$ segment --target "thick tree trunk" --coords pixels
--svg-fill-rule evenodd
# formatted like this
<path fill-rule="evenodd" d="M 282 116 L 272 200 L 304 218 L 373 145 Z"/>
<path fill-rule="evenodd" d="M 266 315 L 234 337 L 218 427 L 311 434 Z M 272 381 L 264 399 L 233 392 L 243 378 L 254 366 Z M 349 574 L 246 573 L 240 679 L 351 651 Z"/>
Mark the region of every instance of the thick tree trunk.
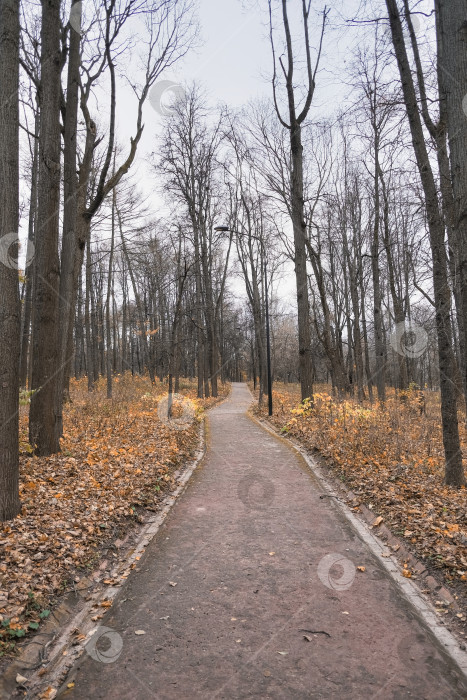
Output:
<path fill-rule="evenodd" d="M 34 304 L 32 388 L 35 392 L 31 399 L 29 426 L 30 442 L 39 456 L 46 456 L 60 451 L 55 400 L 59 378 L 58 335 L 59 268 L 58 247 L 60 197 L 60 87 L 61 63 L 60 30 L 60 0 L 42 0 L 41 51 L 40 133 L 38 196 L 38 212 L 35 255 L 36 272 L 35 277 Z"/>
<path fill-rule="evenodd" d="M 433 265 L 433 278 L 438 344 L 441 398 L 441 411 L 445 457 L 445 481 L 447 485 L 460 486 L 465 483 L 459 437 L 456 394 L 450 321 L 451 300 L 447 272 L 447 263 L 444 237 L 445 233 L 444 220 L 438 204 L 438 194 L 426 146 L 413 79 L 404 40 L 401 20 L 396 0 L 386 0 L 394 47 L 399 70 L 416 159 L 424 192 Z"/>
<path fill-rule="evenodd" d="M 63 418 L 62 414 L 64 391 L 68 396 L 68 380 L 70 375 L 73 355 L 73 345 L 70 341 L 73 325 L 76 300 L 76 285 L 78 280 L 74 275 L 77 217 L 77 134 L 80 52 L 80 37 L 79 26 L 70 26 L 65 120 L 64 125 L 64 184 L 63 193 L 64 197 L 63 224 L 59 297 L 59 325 L 58 344 L 59 372 L 57 384 L 56 403 L 57 420 L 56 425 L 58 439 L 63 433 Z M 81 0 L 73 0 L 72 7 L 77 4 Z"/>
<path fill-rule="evenodd" d="M 461 348 L 464 391 L 467 399 L 467 360 L 465 356 L 467 349 L 467 157 L 467 12 L 465 0 L 451 0 L 447 3 L 440 0 L 435 0 L 437 27 L 438 55 L 438 77 L 442 117 L 446 117 L 449 149 L 453 201 L 451 211 L 452 215 L 453 239 L 456 249 L 456 256 L 459 268 L 459 284 L 460 292 L 458 298 L 462 319 L 459 325 L 459 331 L 463 336 L 460 346 Z"/>
<path fill-rule="evenodd" d="M 303 177 L 303 149 L 301 141 L 301 133 L 300 124 L 292 123 L 290 131 L 290 139 L 292 163 L 291 178 L 291 199 L 292 219 L 294 238 L 294 255 L 298 320 L 299 359 L 301 394 L 302 401 L 308 398 L 313 399 L 313 370 L 311 350 L 311 329 L 310 310 L 308 290 L 308 277 L 306 265 L 306 226 L 304 214 Z"/>
<path fill-rule="evenodd" d="M 19 0 L 0 0 L 0 64 L 2 68 L 0 79 L 0 522 L 14 518 L 21 509 L 19 497 L 19 454 L 18 431 L 19 399 L 20 309 L 18 282 L 18 270 L 15 261 L 14 245 L 18 235 L 19 197 L 19 107 L 18 99 L 19 81 Z"/>

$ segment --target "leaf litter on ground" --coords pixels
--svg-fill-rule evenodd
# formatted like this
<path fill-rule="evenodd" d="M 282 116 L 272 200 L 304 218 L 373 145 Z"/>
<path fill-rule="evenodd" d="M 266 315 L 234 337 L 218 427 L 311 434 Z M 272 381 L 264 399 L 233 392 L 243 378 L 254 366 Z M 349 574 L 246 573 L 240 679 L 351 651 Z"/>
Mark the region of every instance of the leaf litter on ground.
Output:
<path fill-rule="evenodd" d="M 167 386 L 163 382 L 152 385 L 148 379 L 127 374 L 114 377 L 114 397 L 108 401 L 105 392 L 105 381 L 101 378 L 91 394 L 87 392 L 86 379 L 71 382 L 71 402 L 64 406 L 64 433 L 59 454 L 41 458 L 34 456 L 28 441 L 27 406 L 20 407 L 20 495 L 23 510 L 14 520 L 0 524 L 0 655 L 14 651 L 17 639 L 38 628 L 41 621 L 50 615 L 49 607 L 97 566 L 102 549 L 111 546 L 118 549 L 123 537 L 139 522 L 142 509 L 157 511 L 162 500 L 175 487 L 174 472 L 193 457 L 197 447 L 199 419 L 204 410 L 215 403 L 216 399 L 197 400 L 195 383 L 183 381 L 179 393 L 190 401 L 194 416 L 186 427 L 175 429 L 158 417 L 157 406 L 167 394 Z"/>
<path fill-rule="evenodd" d="M 444 458 L 440 412 L 439 392 L 421 391 L 413 385 L 405 392 L 389 390 L 385 404 L 366 399 L 362 404 L 353 398 L 339 399 L 333 396 L 330 385 L 315 385 L 314 407 L 308 401 L 300 402 L 299 385 L 277 384 L 273 396 L 274 414 L 271 421 L 284 434 L 296 439 L 309 451 L 318 453 L 329 470 L 357 495 L 358 504 L 367 504 L 375 513 L 374 527 L 383 522 L 429 567 L 435 568 L 447 584 L 461 595 L 466 605 L 467 596 L 467 489 L 444 486 Z M 467 439 L 464 416 L 460 411 L 459 418 L 463 454 L 467 458 Z M 267 406 L 263 405 L 257 412 L 267 419 Z M 467 459 L 463 461 L 467 472 Z"/>

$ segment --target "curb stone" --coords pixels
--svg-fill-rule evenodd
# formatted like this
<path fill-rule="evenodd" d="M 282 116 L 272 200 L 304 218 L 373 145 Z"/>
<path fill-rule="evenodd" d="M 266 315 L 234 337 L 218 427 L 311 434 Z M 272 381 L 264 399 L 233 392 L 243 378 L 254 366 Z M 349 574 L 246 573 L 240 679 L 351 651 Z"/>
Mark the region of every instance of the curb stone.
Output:
<path fill-rule="evenodd" d="M 382 524 L 373 527 L 376 517 L 375 513 L 364 505 L 359 503 L 358 507 L 351 504 L 359 501 L 358 497 L 341 484 L 331 484 L 321 468 L 303 446 L 295 439 L 280 434 L 276 427 L 266 420 L 253 415 L 249 410 L 248 415 L 252 421 L 257 423 L 300 455 L 325 492 L 336 497 L 329 500 L 348 520 L 393 580 L 401 592 L 439 644 L 457 667 L 460 674 L 467 680 L 467 665 L 466 640 L 460 640 L 444 626 L 444 620 L 439 618 L 431 601 L 420 590 L 412 578 L 404 577 L 401 572 L 401 565 L 407 564 L 414 571 L 416 566 L 422 567 L 423 571 L 416 579 L 431 587 L 435 583 L 431 590 L 437 594 L 437 604 L 444 605 L 455 611 L 459 609 L 450 593 L 427 572 L 419 560 L 406 550 L 401 541 L 391 533 L 386 526 L 382 530 Z M 389 552 L 383 538 L 387 538 L 387 531 L 396 542 L 397 552 Z M 349 501 L 350 505 L 343 500 L 342 495 Z M 357 517 L 356 512 L 363 517 Z"/>
<path fill-rule="evenodd" d="M 198 447 L 191 462 L 181 467 L 172 475 L 177 482 L 177 487 L 165 497 L 157 514 L 150 516 L 138 535 L 133 547 L 123 561 L 119 561 L 110 575 L 111 579 L 119 578 L 119 582 L 96 591 L 91 590 L 92 586 L 99 581 L 104 560 L 90 578 L 84 578 L 59 606 L 51 614 L 47 621 L 22 650 L 20 656 L 10 664 L 0 678 L 0 700 L 7 700 L 18 695 L 18 691 L 22 692 L 22 696 L 32 700 L 46 687 L 52 688 L 49 698 L 55 697 L 53 690 L 58 689 L 62 680 L 76 661 L 85 650 L 85 646 L 96 631 L 100 623 L 92 620 L 90 616 L 95 616 L 104 611 L 100 604 L 104 601 L 113 601 L 147 547 L 159 530 L 179 496 L 184 492 L 193 473 L 203 460 L 206 453 L 206 419 L 204 415 L 199 428 Z M 16 679 L 18 674 L 28 679 L 23 684 L 17 684 Z M 78 631 L 80 642 L 73 638 Z M 128 536 L 121 544 L 128 540 Z"/>

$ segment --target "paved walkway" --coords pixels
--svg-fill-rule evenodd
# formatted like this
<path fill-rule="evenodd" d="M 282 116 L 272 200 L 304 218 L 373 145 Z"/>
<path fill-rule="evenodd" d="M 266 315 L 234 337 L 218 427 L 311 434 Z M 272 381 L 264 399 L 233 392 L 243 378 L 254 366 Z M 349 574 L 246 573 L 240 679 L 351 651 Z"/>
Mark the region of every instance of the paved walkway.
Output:
<path fill-rule="evenodd" d="M 184 495 L 178 501 L 112 607 L 101 623 L 112 631 L 98 643 L 92 655 L 83 655 L 67 680 L 76 684 L 59 697 L 88 700 L 97 698 L 151 700 L 230 698 L 337 698 L 446 699 L 467 697 L 466 687 L 458 685 L 456 673 L 374 557 L 328 498 L 318 499 L 322 489 L 295 453 L 248 418 L 245 411 L 252 399 L 245 384 L 235 384 L 230 399 L 209 413 L 209 448 L 206 460 L 195 472 Z"/>

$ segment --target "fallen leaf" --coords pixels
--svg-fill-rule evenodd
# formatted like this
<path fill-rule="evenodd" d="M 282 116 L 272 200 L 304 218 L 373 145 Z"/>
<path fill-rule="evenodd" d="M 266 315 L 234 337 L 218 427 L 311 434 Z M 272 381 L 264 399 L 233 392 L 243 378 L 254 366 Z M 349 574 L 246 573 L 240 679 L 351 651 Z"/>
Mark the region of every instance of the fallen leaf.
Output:
<path fill-rule="evenodd" d="M 371 526 L 373 528 L 377 527 L 382 523 L 384 518 L 382 516 L 378 516 L 374 521 Z"/>
<path fill-rule="evenodd" d="M 143 630 L 136 630 L 135 633 L 135 635 L 144 635 L 147 633 Z"/>
<path fill-rule="evenodd" d="M 365 566 L 358 566 L 356 567 L 358 571 L 363 572 L 367 569 L 366 568 Z"/>
<path fill-rule="evenodd" d="M 23 684 L 27 682 L 28 680 L 27 678 L 18 673 L 16 676 L 16 680 L 15 678 L 17 684 Z"/>
<path fill-rule="evenodd" d="M 56 697 L 57 693 L 57 689 L 54 688 L 50 686 L 47 686 L 49 687 L 38 696 L 42 700 L 52 700 Z"/>

